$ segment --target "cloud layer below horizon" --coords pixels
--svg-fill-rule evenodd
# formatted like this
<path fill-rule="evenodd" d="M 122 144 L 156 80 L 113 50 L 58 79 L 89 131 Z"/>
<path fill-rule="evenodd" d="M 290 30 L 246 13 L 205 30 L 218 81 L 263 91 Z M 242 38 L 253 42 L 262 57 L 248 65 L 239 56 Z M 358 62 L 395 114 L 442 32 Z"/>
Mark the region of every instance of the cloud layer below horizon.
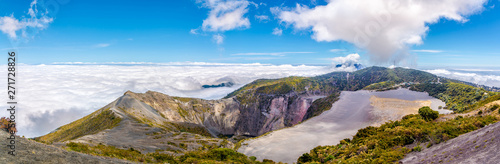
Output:
<path fill-rule="evenodd" d="M 333 71 L 329 67 L 319 66 L 265 65 L 259 64 L 175 63 L 171 65 L 153 65 L 149 64 L 129 65 L 87 65 L 83 64 L 77 65 L 26 65 L 18 66 L 19 75 L 17 84 L 19 103 L 16 117 L 19 134 L 28 137 L 36 137 L 47 133 L 54 129 L 84 116 L 106 105 L 122 95 L 128 90 L 141 93 L 151 90 L 174 96 L 192 97 L 208 99 L 216 99 L 221 98 L 240 87 L 256 79 L 263 78 L 278 78 L 290 76 L 313 76 Z M 230 81 L 236 84 L 231 87 L 202 89 L 202 85 L 215 85 Z M 7 105 L 3 104 L 0 108 L 7 109 Z M 6 86 L 6 81 L 0 83 L 2 86 Z M 7 116 L 3 112 L 0 116 Z M 8 101 L 4 97 L 4 102 Z"/>
<path fill-rule="evenodd" d="M 253 64 L 196 63 L 175 63 L 163 64 L 141 63 L 111 63 L 107 65 L 101 65 L 93 63 L 69 63 L 65 65 L 22 65 L 18 67 L 20 73 L 18 79 L 18 92 L 19 104 L 16 116 L 19 134 L 28 137 L 35 137 L 45 134 L 58 127 L 80 118 L 106 105 L 122 95 L 128 90 L 141 93 L 151 90 L 167 94 L 173 96 L 192 97 L 208 99 L 218 99 L 248 83 L 256 79 L 265 78 L 271 79 L 292 76 L 314 76 L 336 71 L 354 71 L 356 68 L 335 68 L 331 66 L 305 66 Z M 500 75 L 498 70 L 475 70 L 431 69 L 426 71 L 445 77 L 492 86 L 500 87 Z M 202 89 L 202 85 L 215 85 L 229 81 L 236 84 L 231 87 Z M 345 65 L 356 60 L 358 56 L 354 55 L 342 58 L 337 58 L 336 63 L 344 62 Z M 0 85 L 6 86 L 6 81 L 2 81 Z M 8 108 L 5 103 L 0 108 Z M 0 70 L 0 73 L 5 73 L 5 70 Z M 7 116 L 4 112 L 1 116 Z M 4 102 L 8 101 L 5 96 Z"/>

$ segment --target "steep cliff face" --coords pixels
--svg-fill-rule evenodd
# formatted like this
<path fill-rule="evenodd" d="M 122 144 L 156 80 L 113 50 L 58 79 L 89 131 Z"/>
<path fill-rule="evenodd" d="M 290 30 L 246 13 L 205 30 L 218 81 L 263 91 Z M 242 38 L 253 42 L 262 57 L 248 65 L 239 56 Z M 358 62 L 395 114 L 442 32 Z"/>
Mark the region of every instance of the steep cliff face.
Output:
<path fill-rule="evenodd" d="M 216 100 L 207 100 L 192 98 L 173 97 L 157 92 L 149 91 L 143 94 L 139 93 L 128 92 L 124 93 L 150 106 L 155 109 L 169 122 L 182 122 L 196 124 L 203 126 L 215 136 L 222 134 L 234 134 L 236 128 L 235 126 L 237 121 L 240 117 L 239 103 L 232 98 Z"/>
<path fill-rule="evenodd" d="M 255 102 L 246 103 L 244 104 L 238 101 L 235 97 L 217 100 L 207 100 L 192 98 L 173 97 L 157 92 L 149 91 L 142 94 L 140 93 L 126 92 L 124 96 L 129 96 L 146 104 L 157 111 L 163 118 L 158 120 L 164 119 L 169 122 L 184 122 L 196 124 L 204 126 L 213 136 L 224 135 L 240 135 L 257 136 L 273 130 L 295 125 L 301 121 L 314 100 L 323 97 L 317 95 L 311 96 L 307 94 L 301 95 L 294 93 L 283 95 L 260 95 Z"/>
<path fill-rule="evenodd" d="M 306 94 L 298 95 L 294 93 L 283 95 L 258 95 L 252 103 L 243 103 L 240 105 L 241 109 L 241 119 L 238 120 L 236 135 L 241 135 L 258 136 L 270 131 L 292 126 L 302 121 L 306 113 L 313 101 L 324 96 L 322 95 L 312 95 Z"/>

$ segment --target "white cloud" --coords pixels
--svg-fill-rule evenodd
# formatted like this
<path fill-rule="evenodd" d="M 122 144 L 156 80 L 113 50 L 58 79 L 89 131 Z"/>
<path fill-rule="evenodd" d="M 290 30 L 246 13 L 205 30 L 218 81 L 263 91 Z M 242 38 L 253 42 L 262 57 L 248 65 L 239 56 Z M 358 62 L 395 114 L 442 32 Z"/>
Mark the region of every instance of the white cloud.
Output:
<path fill-rule="evenodd" d="M 429 29 L 429 25 L 436 23 L 441 19 L 446 19 L 461 22 L 467 22 L 466 16 L 482 11 L 487 0 L 443 0 L 427 1 L 419 0 L 415 1 L 383 0 L 370 1 L 364 0 L 329 0 L 327 5 L 322 5 L 311 8 L 297 4 L 296 8 L 292 9 L 287 9 L 273 8 L 271 9 L 281 21 L 293 26 L 296 30 L 311 30 L 313 33 L 312 38 L 318 41 L 336 41 L 341 40 L 349 42 L 361 48 L 368 50 L 372 60 L 376 62 L 400 61 L 408 55 L 407 50 L 409 46 L 422 44 L 425 36 Z"/>
<path fill-rule="evenodd" d="M 412 50 L 412 52 L 416 52 L 431 53 L 440 53 L 444 51 L 441 50 Z"/>
<path fill-rule="evenodd" d="M 265 52 L 263 53 L 243 53 L 231 54 L 234 56 L 284 56 L 288 54 L 311 54 L 316 52 Z"/>
<path fill-rule="evenodd" d="M 111 45 L 107 43 L 102 43 L 100 44 L 95 45 L 95 47 L 100 48 L 108 47 Z"/>
<path fill-rule="evenodd" d="M 54 19 L 47 16 L 46 17 L 47 12 L 39 12 L 37 6 L 37 1 L 35 0 L 30 4 L 30 9 L 29 7 L 28 12 L 29 18 L 24 18 L 21 20 L 16 19 L 13 15 L 0 17 L 0 31 L 1 31 L 6 34 L 11 38 L 13 39 L 17 39 L 18 37 L 18 31 L 21 31 L 22 36 L 26 38 L 28 38 L 29 33 L 28 35 L 27 29 L 33 29 L 34 31 L 46 29 L 53 20 Z"/>
<path fill-rule="evenodd" d="M 197 35 L 198 33 L 198 29 L 191 29 L 190 32 L 192 34 Z"/>
<path fill-rule="evenodd" d="M 18 37 L 17 36 L 16 31 L 20 30 L 24 25 L 18 20 L 12 16 L 3 16 L 5 17 L 0 17 L 0 30 L 4 33 L 8 35 L 9 37 L 14 39 Z"/>
<path fill-rule="evenodd" d="M 18 68 L 23 72 L 19 74 L 17 86 L 23 90 L 18 93 L 19 109 L 16 116 L 18 124 L 19 135 L 24 135 L 28 137 L 33 137 L 45 134 L 61 126 L 84 116 L 104 106 L 122 95 L 125 91 L 144 92 L 151 90 L 161 92 L 169 95 L 210 99 L 217 99 L 256 79 L 265 78 L 271 79 L 292 76 L 313 76 L 332 72 L 325 66 L 305 66 L 252 64 L 236 64 L 189 62 L 171 63 L 152 65 L 137 63 L 138 65 L 104 65 L 22 65 Z M 236 83 L 233 87 L 202 89 L 202 85 L 211 85 L 229 81 Z M 0 81 L 1 86 L 7 87 L 7 81 Z M 8 104 L 2 103 L 0 108 L 6 109 Z M 6 69 L 1 69 L 0 74 L 6 74 Z M 7 102 L 4 95 L 0 100 Z M 0 116 L 5 116 L 6 112 L 1 112 Z"/>
<path fill-rule="evenodd" d="M 357 54 L 350 54 L 344 57 L 339 57 L 331 58 L 331 59 L 334 63 L 339 64 L 345 63 L 354 64 L 359 63 L 360 59 L 360 55 L 356 53 Z"/>
<path fill-rule="evenodd" d="M 219 43 L 219 45 L 223 43 L 224 39 L 224 36 L 220 34 L 215 34 L 213 35 L 213 39 L 218 45 Z"/>
<path fill-rule="evenodd" d="M 248 11 L 249 2 L 245 0 L 203 0 L 203 6 L 210 9 L 208 17 L 203 21 L 202 28 L 205 31 L 221 32 L 235 29 L 240 28 L 249 28 L 250 24 L 249 19 L 244 16 Z"/>
<path fill-rule="evenodd" d="M 332 49 L 328 51 L 332 52 L 338 52 L 347 51 L 344 49 Z"/>
<path fill-rule="evenodd" d="M 500 77 L 499 70 L 489 71 L 490 70 L 472 69 L 432 69 L 428 70 L 423 70 L 436 75 L 458 80 L 475 83 L 478 84 L 490 86 L 500 87 Z"/>
<path fill-rule="evenodd" d="M 264 23 L 270 20 L 269 16 L 265 15 L 257 15 L 256 14 L 255 19 L 259 20 L 259 22 L 264 22 Z"/>
<path fill-rule="evenodd" d="M 272 34 L 274 35 L 281 36 L 283 32 L 283 30 L 278 28 L 274 28 Z"/>

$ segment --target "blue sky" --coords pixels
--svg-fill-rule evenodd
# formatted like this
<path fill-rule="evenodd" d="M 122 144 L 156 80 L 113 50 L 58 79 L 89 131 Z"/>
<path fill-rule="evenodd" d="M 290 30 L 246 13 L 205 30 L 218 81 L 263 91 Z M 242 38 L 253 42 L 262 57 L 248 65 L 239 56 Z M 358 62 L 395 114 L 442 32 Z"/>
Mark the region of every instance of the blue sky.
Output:
<path fill-rule="evenodd" d="M 327 23 L 340 26 L 351 19 L 348 15 L 343 19 L 327 19 L 312 17 L 297 9 L 297 4 L 304 5 L 313 10 L 329 5 L 333 8 L 335 2 L 344 0 L 322 1 L 301 0 L 293 1 L 256 1 L 234 0 L 220 1 L 216 0 L 204 1 L 189 0 L 175 1 L 121 1 L 69 0 L 62 4 L 55 0 L 58 10 L 54 11 L 46 0 L 35 3 L 39 11 L 35 19 L 44 16 L 53 20 L 41 25 L 45 27 L 27 27 L 26 29 L 38 32 L 28 32 L 28 36 L 21 36 L 23 29 L 18 30 L 16 39 L 2 31 L 0 38 L 0 48 L 4 51 L 16 46 L 20 57 L 20 62 L 28 64 L 49 64 L 57 62 L 153 62 L 157 63 L 190 61 L 195 62 L 239 63 L 302 64 L 331 64 L 330 58 L 345 56 L 354 53 L 360 54 L 362 63 L 369 65 L 386 65 L 395 61 L 393 56 L 383 59 L 373 60 L 373 56 L 377 56 L 379 52 L 376 48 L 361 48 L 348 39 L 324 40 L 311 37 L 316 33 L 320 35 L 325 34 L 311 29 Z M 464 19 L 451 19 L 446 16 L 454 13 L 446 13 L 436 21 L 422 21 L 429 30 L 418 35 L 422 37 L 422 42 L 418 44 L 409 43 L 401 50 L 410 55 L 406 60 L 416 62 L 419 66 L 432 65 L 465 66 L 496 66 L 500 58 L 500 18 L 499 0 L 476 3 L 483 7 L 473 13 L 463 14 L 463 11 L 455 11 Z M 226 30 L 210 30 L 211 25 L 204 28 L 203 23 L 218 4 L 227 2 L 243 2 L 245 10 L 240 20 L 248 19 L 247 25 L 242 25 Z M 11 17 L 21 21 L 29 18 L 28 10 L 33 1 L 22 0 L 18 1 L 0 0 L 0 17 Z M 307 28 L 301 28 L 299 17 L 317 22 L 301 24 Z M 297 18 L 285 18 L 286 12 L 297 13 Z M 451 7 L 459 8 L 464 6 L 443 4 L 444 8 Z M 213 36 L 221 36 L 224 40 L 218 43 Z M 281 35 L 272 34 L 274 29 L 282 30 Z M 388 26 L 399 25 L 394 19 Z M 356 14 L 356 8 L 345 13 Z M 257 19 L 263 15 L 269 18 L 264 20 Z M 435 19 L 430 16 L 421 19 L 426 20 Z M 357 24 L 363 25 L 363 20 L 358 20 Z M 409 13 L 406 18 L 413 19 Z M 7 28 L 4 22 L 2 28 Z M 48 7 L 48 12 L 44 12 Z"/>

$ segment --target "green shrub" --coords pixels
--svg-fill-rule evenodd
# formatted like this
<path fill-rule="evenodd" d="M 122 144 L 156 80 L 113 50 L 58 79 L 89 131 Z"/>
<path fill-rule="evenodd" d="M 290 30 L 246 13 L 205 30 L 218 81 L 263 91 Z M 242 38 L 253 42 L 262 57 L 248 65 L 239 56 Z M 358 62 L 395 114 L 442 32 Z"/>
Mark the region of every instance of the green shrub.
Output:
<path fill-rule="evenodd" d="M 174 164 L 178 163 L 179 162 L 175 161 L 175 157 L 171 155 L 167 154 L 166 154 L 155 152 L 156 153 L 152 153 L 148 154 L 148 155 L 153 157 L 156 161 L 157 162 L 167 163 Z"/>
<path fill-rule="evenodd" d="M 257 158 L 254 156 L 252 156 L 248 158 L 251 159 L 249 160 L 256 161 Z"/>
<path fill-rule="evenodd" d="M 419 145 L 415 147 L 411 150 L 415 152 L 416 150 L 416 152 L 420 152 L 422 149 L 423 148 Z"/>
<path fill-rule="evenodd" d="M 483 111 L 481 110 L 476 114 L 480 115 L 483 114 Z"/>
<path fill-rule="evenodd" d="M 494 111 L 500 107 L 498 104 L 493 105 L 490 109 L 492 111 Z"/>
<path fill-rule="evenodd" d="M 329 155 L 325 160 L 325 161 L 329 161 L 334 159 L 336 158 L 332 155 Z"/>
<path fill-rule="evenodd" d="M 307 153 L 304 154 L 298 158 L 297 163 L 305 163 L 313 161 L 313 159 L 311 155 Z"/>
<path fill-rule="evenodd" d="M 131 161 L 135 162 L 156 163 L 168 163 L 172 164 L 191 163 L 229 163 L 246 164 L 255 163 L 257 164 L 262 162 L 256 161 L 256 157 L 249 158 L 243 154 L 235 151 L 231 149 L 223 148 L 219 148 L 213 149 L 206 151 L 195 151 L 187 152 L 183 155 L 179 156 L 175 156 L 167 154 L 156 152 L 152 153 L 144 154 L 132 148 L 127 149 L 123 149 L 117 148 L 113 146 L 109 146 L 100 144 L 96 146 L 90 146 L 85 144 L 79 143 L 75 143 L 71 142 L 66 145 L 68 150 L 99 156 L 103 156 L 122 159 Z M 275 163 L 269 161 L 266 163 Z"/>
<path fill-rule="evenodd" d="M 17 132 L 15 124 L 15 122 L 11 122 L 9 118 L 2 117 L 1 119 L 0 117 L 0 130 L 4 130 L 10 133 L 14 133 Z"/>
<path fill-rule="evenodd" d="M 430 121 L 434 120 L 439 117 L 439 112 L 435 111 L 433 111 L 430 107 L 426 106 L 425 106 L 421 108 L 420 108 L 418 112 L 420 116 L 424 118 L 426 121 Z"/>

